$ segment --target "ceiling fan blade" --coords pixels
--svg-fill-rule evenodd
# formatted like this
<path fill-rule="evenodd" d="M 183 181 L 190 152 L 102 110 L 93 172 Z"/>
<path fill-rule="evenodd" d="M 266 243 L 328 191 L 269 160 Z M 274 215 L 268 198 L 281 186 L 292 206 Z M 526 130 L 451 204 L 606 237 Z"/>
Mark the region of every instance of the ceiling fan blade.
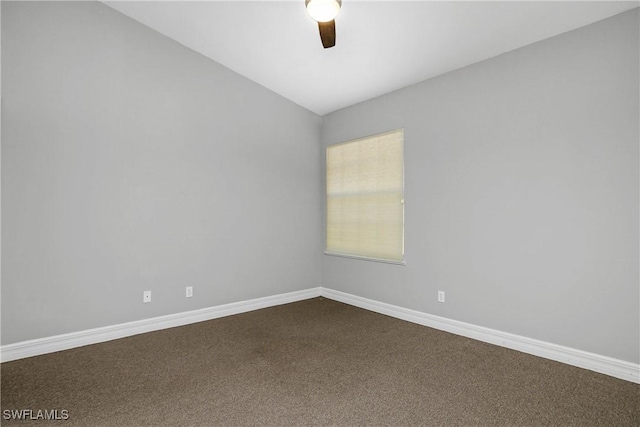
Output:
<path fill-rule="evenodd" d="M 336 35 L 335 24 L 335 20 L 327 22 L 318 22 L 319 31 L 322 43 L 324 48 L 330 48 L 335 46 Z"/>

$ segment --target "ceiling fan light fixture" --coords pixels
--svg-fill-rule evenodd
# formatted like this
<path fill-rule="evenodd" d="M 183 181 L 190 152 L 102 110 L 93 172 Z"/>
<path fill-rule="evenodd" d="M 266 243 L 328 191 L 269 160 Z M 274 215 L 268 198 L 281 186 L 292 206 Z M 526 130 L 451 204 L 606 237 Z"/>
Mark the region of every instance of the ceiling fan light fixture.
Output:
<path fill-rule="evenodd" d="M 317 22 L 329 22 L 335 19 L 335 17 L 339 14 L 342 1 L 340 0 L 305 0 L 305 6 L 310 17 Z"/>

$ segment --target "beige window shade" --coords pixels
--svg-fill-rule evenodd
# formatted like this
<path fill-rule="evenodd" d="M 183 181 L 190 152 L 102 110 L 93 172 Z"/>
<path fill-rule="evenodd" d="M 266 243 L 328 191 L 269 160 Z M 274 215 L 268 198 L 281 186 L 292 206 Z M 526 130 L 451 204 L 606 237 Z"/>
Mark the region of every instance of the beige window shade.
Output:
<path fill-rule="evenodd" d="M 403 130 L 397 130 L 327 147 L 327 253 L 396 262 L 402 262 L 404 254 L 404 187 Z"/>

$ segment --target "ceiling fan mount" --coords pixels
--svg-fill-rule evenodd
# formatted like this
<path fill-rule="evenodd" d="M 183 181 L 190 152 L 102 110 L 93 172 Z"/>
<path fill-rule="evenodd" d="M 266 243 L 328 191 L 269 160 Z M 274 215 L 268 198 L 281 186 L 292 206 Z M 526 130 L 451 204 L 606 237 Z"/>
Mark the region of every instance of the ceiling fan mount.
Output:
<path fill-rule="evenodd" d="M 320 37 L 324 48 L 330 48 L 335 46 L 336 37 L 335 22 L 335 17 L 339 14 L 343 0 L 305 0 L 305 6 L 310 17 L 318 23 Z"/>

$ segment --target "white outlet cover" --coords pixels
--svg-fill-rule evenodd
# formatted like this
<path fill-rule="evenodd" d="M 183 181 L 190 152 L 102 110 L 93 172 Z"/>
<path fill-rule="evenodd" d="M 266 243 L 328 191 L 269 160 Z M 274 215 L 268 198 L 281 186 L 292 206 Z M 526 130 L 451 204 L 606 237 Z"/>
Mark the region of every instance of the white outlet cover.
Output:
<path fill-rule="evenodd" d="M 438 291 L 438 302 L 444 303 L 445 301 L 445 292 L 443 291 Z"/>
<path fill-rule="evenodd" d="M 143 296 L 143 303 L 147 303 L 151 302 L 151 291 L 144 291 Z"/>
<path fill-rule="evenodd" d="M 193 297 L 193 287 L 189 286 L 190 287 L 186 287 L 186 297 L 189 298 Z"/>

